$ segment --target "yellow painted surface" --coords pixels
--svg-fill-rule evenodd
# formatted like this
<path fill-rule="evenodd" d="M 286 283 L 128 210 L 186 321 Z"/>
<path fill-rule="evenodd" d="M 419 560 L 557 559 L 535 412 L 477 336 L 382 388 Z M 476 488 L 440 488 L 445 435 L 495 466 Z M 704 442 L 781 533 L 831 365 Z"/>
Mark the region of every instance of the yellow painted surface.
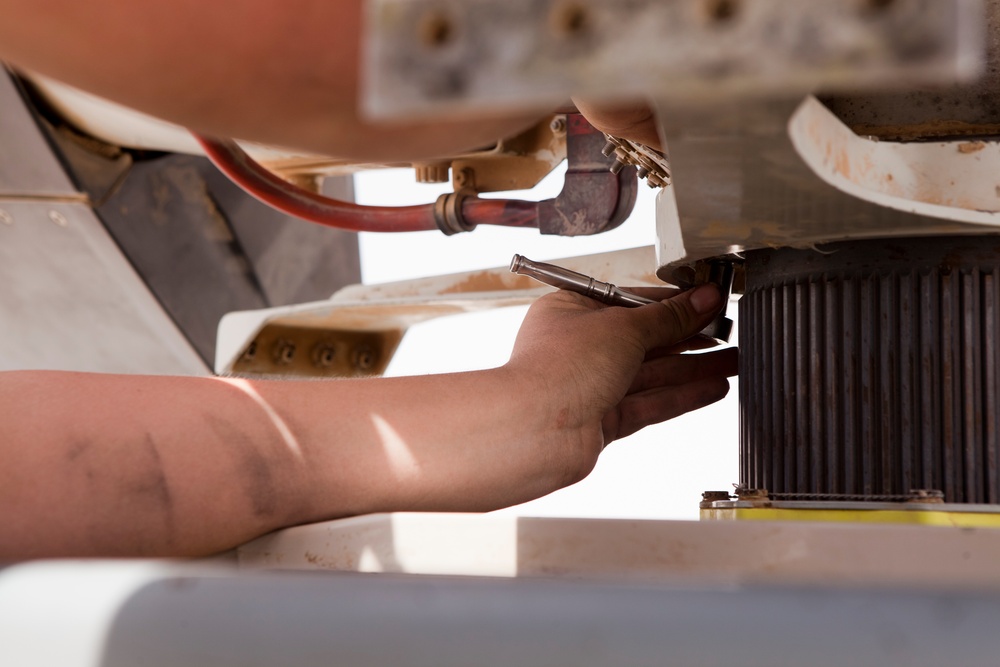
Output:
<path fill-rule="evenodd" d="M 990 528 L 1000 528 L 1000 513 L 948 512 L 944 511 L 924 510 L 797 509 L 773 508 L 734 508 L 732 509 L 702 509 L 700 515 L 702 520 L 779 521 L 873 523 L 905 525 L 926 525 L 948 527 Z"/>

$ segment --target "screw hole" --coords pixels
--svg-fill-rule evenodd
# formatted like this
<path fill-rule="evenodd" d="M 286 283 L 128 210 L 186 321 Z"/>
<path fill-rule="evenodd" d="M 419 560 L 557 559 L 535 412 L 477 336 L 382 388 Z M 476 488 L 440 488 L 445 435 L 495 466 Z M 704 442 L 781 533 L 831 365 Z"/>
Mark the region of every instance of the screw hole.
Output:
<path fill-rule="evenodd" d="M 559 35 L 567 37 L 575 37 L 585 32 L 589 27 L 590 20 L 588 11 L 584 6 L 574 3 L 568 3 L 556 7 L 552 15 L 552 25 L 555 32 Z"/>
<path fill-rule="evenodd" d="M 423 42 L 427 47 L 434 48 L 443 48 L 454 40 L 455 32 L 455 28 L 451 19 L 443 14 L 437 13 L 426 15 L 420 24 L 420 35 Z"/>
<path fill-rule="evenodd" d="M 871 12 L 880 13 L 888 10 L 895 4 L 895 0 L 866 0 L 867 7 Z"/>
<path fill-rule="evenodd" d="M 710 21 L 717 24 L 723 24 L 732 21 L 737 15 L 739 11 L 739 4 L 738 0 L 710 0 L 706 6 L 707 15 Z"/>

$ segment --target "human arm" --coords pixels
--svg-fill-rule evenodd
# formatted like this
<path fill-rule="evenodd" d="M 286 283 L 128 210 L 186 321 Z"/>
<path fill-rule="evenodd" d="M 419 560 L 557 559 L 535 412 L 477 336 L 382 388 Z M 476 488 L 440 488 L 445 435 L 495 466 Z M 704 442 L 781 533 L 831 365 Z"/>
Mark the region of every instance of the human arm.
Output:
<path fill-rule="evenodd" d="M 728 389 L 726 377 L 735 373 L 735 350 L 699 355 L 662 355 L 662 351 L 697 333 L 717 312 L 718 291 L 702 287 L 701 313 L 695 311 L 690 293 L 637 309 L 605 307 L 576 294 L 559 292 L 540 299 L 527 314 L 510 361 L 499 369 L 447 375 L 370 380 L 257 382 L 226 379 L 119 376 L 49 372 L 0 373 L 0 560 L 45 556 L 201 555 L 219 551 L 283 526 L 364 513 L 398 510 L 482 511 L 530 500 L 584 478 L 607 443 L 643 427 L 720 399 Z"/>
<path fill-rule="evenodd" d="M 84 3 L 67 0 L 0 0 L 0 58 L 209 135 L 230 136 L 349 158 L 394 161 L 447 155 L 492 143 L 531 124 L 544 110 L 530 110 L 459 120 L 382 124 L 369 122 L 358 115 L 362 0 L 289 0 L 243 0 L 239 5 L 181 0 L 153 3 L 124 0 L 94 0 Z M 577 99 L 578 107 L 598 129 L 656 147 L 660 143 L 651 109 L 644 102 L 610 104 Z"/>
<path fill-rule="evenodd" d="M 447 155 L 490 144 L 531 124 L 543 114 L 533 110 L 449 122 L 429 121 L 387 125 L 370 123 L 357 115 L 363 0 L 242 0 L 238 3 L 189 0 L 138 2 L 131 0 L 0 0 L 0 59 L 210 135 L 229 136 L 359 160 L 394 161 Z"/>

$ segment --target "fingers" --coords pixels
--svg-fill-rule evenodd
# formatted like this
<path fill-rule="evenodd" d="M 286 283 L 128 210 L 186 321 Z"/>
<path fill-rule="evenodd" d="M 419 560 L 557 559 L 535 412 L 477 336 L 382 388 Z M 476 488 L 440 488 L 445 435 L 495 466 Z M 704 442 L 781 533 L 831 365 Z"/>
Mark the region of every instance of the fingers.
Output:
<path fill-rule="evenodd" d="M 684 290 L 676 288 L 663 286 L 619 286 L 624 290 L 633 294 L 654 300 L 661 301 L 672 298 L 681 294 Z"/>
<path fill-rule="evenodd" d="M 668 348 L 695 335 L 708 324 L 721 309 L 723 302 L 719 288 L 712 284 L 706 284 L 680 294 L 660 303 L 651 304 L 629 310 L 621 315 L 630 319 L 639 341 L 647 352 L 660 348 Z"/>
<path fill-rule="evenodd" d="M 606 133 L 632 140 L 657 149 L 661 148 L 655 115 L 650 105 L 644 101 L 637 101 L 630 103 L 619 102 L 612 104 L 582 100 L 574 98 L 574 102 L 579 110 L 593 126 Z"/>
<path fill-rule="evenodd" d="M 647 353 L 645 361 L 649 361 L 671 355 L 677 355 L 685 352 L 705 350 L 713 348 L 719 348 L 722 344 L 717 340 L 700 333 L 672 346 L 664 348 L 657 348 Z"/>
<path fill-rule="evenodd" d="M 606 418 L 603 425 L 606 443 L 629 435 L 649 425 L 665 421 L 719 401 L 727 395 L 729 390 L 729 381 L 723 377 L 713 377 L 689 383 L 682 386 L 663 387 L 634 394 L 627 396 L 613 413 Z"/>
<path fill-rule="evenodd" d="M 676 387 L 704 379 L 732 377 L 738 374 L 738 348 L 727 348 L 717 351 L 693 355 L 673 355 L 648 361 L 641 366 L 629 390 L 629 394 L 641 392 L 659 387 Z"/>

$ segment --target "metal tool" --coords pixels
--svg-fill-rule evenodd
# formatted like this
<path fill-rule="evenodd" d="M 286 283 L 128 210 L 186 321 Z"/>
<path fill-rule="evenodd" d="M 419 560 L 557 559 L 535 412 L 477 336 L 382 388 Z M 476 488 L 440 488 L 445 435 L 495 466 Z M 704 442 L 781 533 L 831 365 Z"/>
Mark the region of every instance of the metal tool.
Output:
<path fill-rule="evenodd" d="M 559 266 L 540 262 L 535 262 L 515 253 L 511 261 L 510 272 L 531 277 L 550 286 L 575 292 L 609 305 L 631 307 L 636 307 L 656 302 L 650 299 L 633 294 L 614 285 Z M 728 343 L 732 328 L 732 321 L 725 316 L 725 308 L 721 314 L 699 334 L 723 344 Z M 732 283 L 733 272 L 731 263 L 720 263 L 717 267 L 713 265 L 712 279 L 719 287 L 724 299 L 728 298 Z"/>
<path fill-rule="evenodd" d="M 606 304 L 615 306 L 636 307 L 656 302 L 653 300 L 636 295 L 621 289 L 613 284 L 604 282 L 574 271 L 547 263 L 535 262 L 515 253 L 511 262 L 510 272 L 531 277 L 550 286 L 575 292 Z"/>

